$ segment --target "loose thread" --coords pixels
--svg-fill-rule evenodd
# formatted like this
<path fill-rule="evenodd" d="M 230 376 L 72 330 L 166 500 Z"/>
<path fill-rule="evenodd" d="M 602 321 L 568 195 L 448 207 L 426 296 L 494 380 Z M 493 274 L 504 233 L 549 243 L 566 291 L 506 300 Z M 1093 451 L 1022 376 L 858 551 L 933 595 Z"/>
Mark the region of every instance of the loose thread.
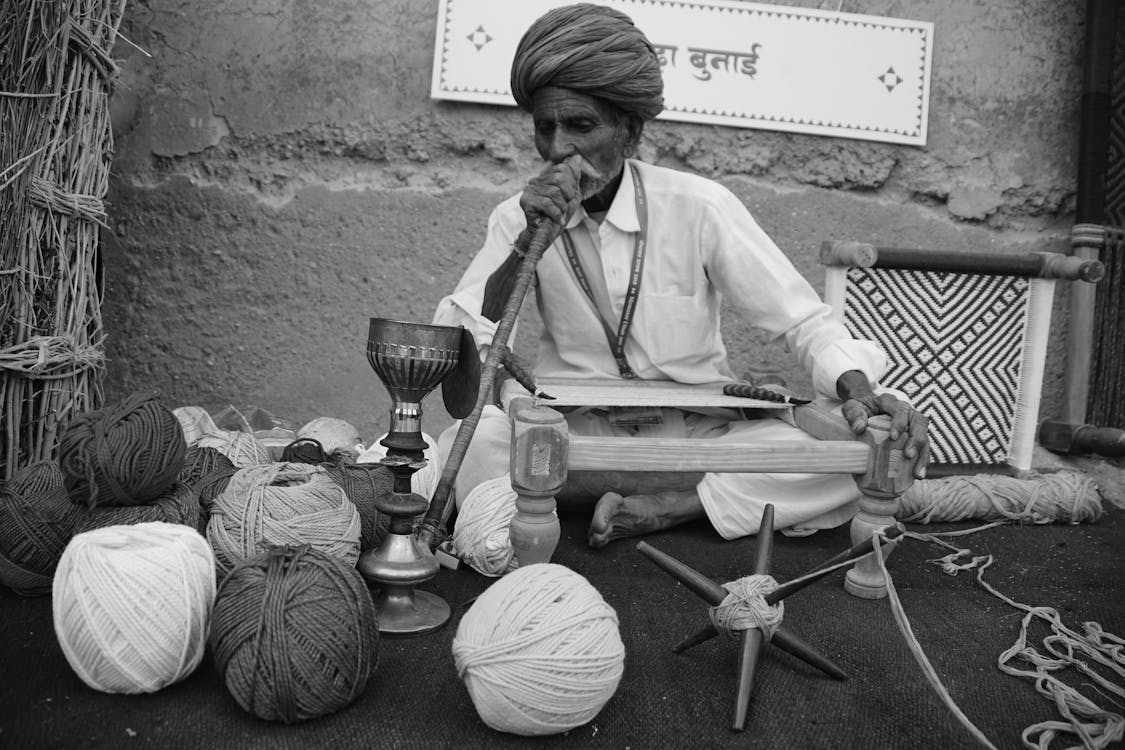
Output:
<path fill-rule="evenodd" d="M 950 696 L 921 647 L 911 627 L 886 566 L 881 547 L 886 538 L 880 529 L 873 535 L 873 555 L 884 577 L 893 615 L 907 643 L 908 648 L 921 668 L 927 680 L 941 699 L 962 724 L 983 746 L 996 750 L 995 746 L 989 740 L 961 710 Z"/>
<path fill-rule="evenodd" d="M 1104 709 L 1050 673 L 1071 666 L 1112 694 L 1125 698 L 1125 688 L 1104 678 L 1075 655 L 1076 650 L 1125 679 L 1125 640 L 1104 632 L 1098 622 L 1084 622 L 1085 636 L 1064 625 L 1056 609 L 1019 603 L 1003 594 L 983 579 L 984 571 L 994 562 L 991 555 L 973 556 L 965 563 L 972 550 L 957 547 L 941 538 L 962 536 L 1003 525 L 1009 521 L 998 521 L 971 529 L 930 534 L 907 532 L 902 536 L 937 544 L 952 551 L 946 556 L 928 561 L 941 567 L 946 574 L 955 575 L 963 570 L 976 569 L 976 578 L 981 587 L 1007 604 L 1026 613 L 1016 643 L 998 657 L 998 666 L 1004 673 L 1034 680 L 1036 690 L 1054 703 L 1066 721 L 1043 721 L 1027 727 L 1021 735 L 1024 745 L 1033 750 L 1048 750 L 1053 740 L 1062 733 L 1075 734 L 1089 750 L 1099 750 L 1125 737 L 1125 717 Z M 994 747 L 960 710 L 945 689 L 914 635 L 885 564 L 880 542 L 886 536 L 877 531 L 873 552 L 885 580 L 892 611 L 910 650 L 933 688 L 966 728 L 986 747 Z M 1034 618 L 1040 618 L 1050 625 L 1053 634 L 1044 639 L 1044 647 L 1054 658 L 1045 656 L 1027 644 L 1028 628 Z M 1034 665 L 1034 671 L 1014 666 L 1008 663 L 1017 656 Z"/>

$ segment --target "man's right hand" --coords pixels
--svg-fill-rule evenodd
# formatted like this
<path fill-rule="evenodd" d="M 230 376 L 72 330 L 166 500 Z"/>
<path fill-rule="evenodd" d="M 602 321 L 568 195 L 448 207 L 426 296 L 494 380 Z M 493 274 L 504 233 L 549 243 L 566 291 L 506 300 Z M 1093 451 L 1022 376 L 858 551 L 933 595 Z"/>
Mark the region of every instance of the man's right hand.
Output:
<path fill-rule="evenodd" d="M 533 231 L 543 219 L 550 221 L 562 229 L 584 199 L 582 187 L 585 178 L 585 184 L 598 184 L 603 176 L 580 155 L 575 154 L 556 164 L 549 164 L 536 176 L 531 179 L 521 195 L 520 204 L 527 220 L 527 231 Z"/>

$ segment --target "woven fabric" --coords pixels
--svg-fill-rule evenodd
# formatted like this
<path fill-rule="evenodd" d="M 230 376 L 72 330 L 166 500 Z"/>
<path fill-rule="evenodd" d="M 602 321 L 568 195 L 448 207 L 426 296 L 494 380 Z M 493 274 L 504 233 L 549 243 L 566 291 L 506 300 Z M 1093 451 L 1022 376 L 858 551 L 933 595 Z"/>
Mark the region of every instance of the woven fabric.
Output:
<path fill-rule="evenodd" d="M 876 341 L 886 349 L 892 365 L 880 384 L 904 391 L 919 410 L 931 417 L 931 452 L 935 463 L 1004 464 L 1010 451 L 1023 370 L 1031 283 L 1026 278 L 908 270 L 850 268 L 847 272 L 843 320 L 854 336 Z"/>

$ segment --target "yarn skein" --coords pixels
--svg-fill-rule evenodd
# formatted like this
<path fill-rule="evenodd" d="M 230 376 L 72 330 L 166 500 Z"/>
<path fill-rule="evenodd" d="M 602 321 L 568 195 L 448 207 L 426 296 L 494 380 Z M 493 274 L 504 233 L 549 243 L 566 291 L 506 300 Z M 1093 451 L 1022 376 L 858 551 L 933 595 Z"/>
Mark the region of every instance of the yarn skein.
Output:
<path fill-rule="evenodd" d="M 333 713 L 349 705 L 363 692 L 378 663 L 378 626 L 376 612 L 365 582 L 356 569 L 333 556 L 306 545 L 275 547 L 239 563 L 221 583 L 216 600 L 210 639 L 216 665 L 230 694 L 243 709 L 261 719 L 293 723 Z"/>
<path fill-rule="evenodd" d="M 1062 471 L 1022 478 L 999 475 L 957 476 L 917 481 L 902 495 L 900 509 L 896 515 L 900 521 L 922 523 L 953 522 L 972 519 L 990 521 L 1007 519 L 1021 523 L 1044 524 L 1063 522 L 1073 524 L 1096 521 L 1104 513 L 1096 483 L 1093 479 L 1078 472 Z"/>
<path fill-rule="evenodd" d="M 133 506 L 113 506 L 95 507 L 87 509 L 78 516 L 75 522 L 74 534 L 81 533 L 98 528 L 119 525 L 132 525 L 149 522 L 164 522 L 188 526 L 203 535 L 205 528 L 202 511 L 195 492 L 185 483 L 176 481 L 163 496 L 148 504 Z"/>
<path fill-rule="evenodd" d="M 354 451 L 361 440 L 358 430 L 345 420 L 331 417 L 316 417 L 296 431 L 297 439 L 306 438 L 313 439 L 319 442 L 326 454 L 330 455 L 339 451 Z"/>
<path fill-rule="evenodd" d="M 624 670 L 624 647 L 620 637 L 616 612 L 606 603 L 598 591 L 580 574 L 555 563 L 537 563 L 517 569 L 489 586 L 462 618 L 452 644 L 455 665 L 483 722 L 495 730 L 526 736 L 554 734 L 574 729 L 595 717 L 616 691 Z"/>
<path fill-rule="evenodd" d="M 451 539 L 452 550 L 459 558 L 475 570 L 487 576 L 498 577 L 517 568 L 518 564 L 510 539 L 509 526 L 516 512 L 516 494 L 511 485 L 510 474 L 478 484 L 461 503 Z"/>
<path fill-rule="evenodd" d="M 112 526 L 78 534 L 69 543 L 55 571 L 52 600 L 54 629 L 68 663 L 85 685 L 106 693 L 151 693 L 185 678 L 197 668 L 205 652 L 210 618 L 216 591 L 214 557 L 202 535 L 184 525 L 155 522 L 128 526 Z"/>
<path fill-rule="evenodd" d="M 270 452 L 249 432 L 224 430 L 218 427 L 208 413 L 199 406 L 183 406 L 173 410 L 188 446 L 208 447 L 217 449 L 229 459 L 237 467 L 241 468 L 274 462 Z"/>
<path fill-rule="evenodd" d="M 411 478 L 411 490 L 427 499 L 432 498 L 433 493 L 437 486 L 441 473 L 441 467 L 437 459 L 436 441 L 425 433 L 420 434 L 427 447 L 422 452 L 426 463 L 422 469 L 414 473 Z M 354 462 L 358 463 L 379 463 L 387 454 L 387 448 L 379 442 L 388 435 L 385 433 L 365 449 L 361 450 Z"/>
<path fill-rule="evenodd" d="M 356 507 L 323 467 L 297 463 L 272 463 L 240 469 L 232 476 L 213 504 L 206 534 L 214 550 L 219 570 L 225 575 L 237 563 L 272 546 L 291 544 L 307 544 L 340 558 L 352 566 L 357 562 L 360 552 L 361 520 Z"/>
<path fill-rule="evenodd" d="M 378 497 L 391 495 L 394 479 L 388 467 L 376 464 L 331 463 L 323 465 L 330 477 L 343 488 L 344 492 L 357 508 L 361 519 L 361 552 L 377 547 L 383 540 L 389 531 L 391 516 L 380 511 L 376 504 Z"/>
<path fill-rule="evenodd" d="M 202 521 L 205 525 L 210 515 L 210 508 L 215 498 L 225 487 L 230 478 L 237 470 L 233 463 L 222 453 L 214 448 L 191 445 L 186 451 L 183 469 L 178 478 L 192 488 L 196 495 L 202 512 Z"/>
<path fill-rule="evenodd" d="M 82 505 L 140 505 L 155 499 L 165 493 L 181 471 L 187 446 L 175 415 L 153 396 L 135 394 L 113 405 L 79 415 L 68 426 L 60 439 L 59 460 L 68 494 L 72 502 Z"/>
<path fill-rule="evenodd" d="M 64 483 L 62 472 L 53 461 L 40 461 L 15 472 L 8 483 L 0 482 L 0 582 L 18 594 L 26 596 L 44 595 L 50 592 L 54 573 L 65 548 L 73 533 L 76 518 L 82 509 L 70 502 Z"/>

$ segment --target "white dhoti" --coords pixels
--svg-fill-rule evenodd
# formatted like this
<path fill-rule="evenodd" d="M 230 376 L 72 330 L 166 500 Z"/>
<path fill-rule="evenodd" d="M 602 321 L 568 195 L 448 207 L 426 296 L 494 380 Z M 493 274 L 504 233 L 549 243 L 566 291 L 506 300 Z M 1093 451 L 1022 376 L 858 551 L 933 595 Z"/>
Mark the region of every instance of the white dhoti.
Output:
<path fill-rule="evenodd" d="M 774 528 L 798 531 L 831 528 L 849 521 L 858 509 L 859 491 L 852 476 L 845 474 L 783 473 L 706 473 L 696 488 L 710 523 L 723 538 L 732 539 L 757 533 L 765 505 L 774 505 Z M 649 437 L 711 439 L 727 443 L 758 443 L 778 441 L 817 441 L 811 435 L 778 419 L 741 420 L 664 408 L 661 424 L 626 427 L 612 424 L 603 410 L 582 410 L 565 415 L 571 434 L 589 436 Z M 508 416 L 497 407 L 491 405 L 484 407 L 468 451 L 459 470 L 455 490 L 458 502 L 480 483 L 509 473 L 510 425 Z M 457 431 L 456 423 L 442 433 L 437 442 L 443 466 Z"/>

